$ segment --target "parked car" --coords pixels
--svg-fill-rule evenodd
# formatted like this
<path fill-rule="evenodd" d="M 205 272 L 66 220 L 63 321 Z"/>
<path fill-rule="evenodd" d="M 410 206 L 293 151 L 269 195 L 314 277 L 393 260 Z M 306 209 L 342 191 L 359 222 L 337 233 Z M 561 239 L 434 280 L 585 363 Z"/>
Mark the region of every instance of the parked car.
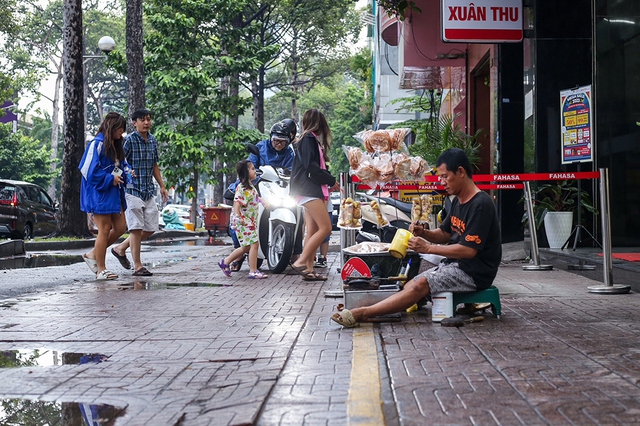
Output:
<path fill-rule="evenodd" d="M 27 240 L 37 236 L 44 236 L 52 233 L 56 230 L 57 224 L 56 213 L 57 207 L 44 189 L 36 184 L 20 181 L 0 179 L 0 235 Z"/>
<path fill-rule="evenodd" d="M 175 210 L 177 212 L 178 216 L 183 224 L 187 223 L 191 223 L 191 205 L 168 204 L 163 207 L 161 211 L 159 211 L 159 225 L 160 229 L 164 228 L 165 224 L 162 215 L 163 212 L 169 209 Z M 202 228 L 203 224 L 202 213 L 198 212 L 196 216 L 196 221 L 195 228 Z"/>

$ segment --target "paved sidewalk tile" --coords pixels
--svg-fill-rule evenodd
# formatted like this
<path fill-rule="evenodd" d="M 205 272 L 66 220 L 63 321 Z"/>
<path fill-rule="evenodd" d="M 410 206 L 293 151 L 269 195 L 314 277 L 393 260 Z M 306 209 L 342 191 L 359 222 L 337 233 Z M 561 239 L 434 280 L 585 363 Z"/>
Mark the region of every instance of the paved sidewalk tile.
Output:
<path fill-rule="evenodd" d="M 0 397 L 109 404 L 128 408 L 117 425 L 342 425 L 351 422 L 349 405 L 358 377 L 351 377 L 354 348 L 354 329 L 344 329 L 329 320 L 342 298 L 325 297 L 324 290 L 341 290 L 338 255 L 329 255 L 328 282 L 303 282 L 298 275 L 278 275 L 257 281 L 247 279 L 245 270 L 227 279 L 215 266 L 219 251 L 189 261 L 159 266 L 148 280 L 136 280 L 128 276 L 109 283 L 82 282 L 0 304 L 0 351 L 44 348 L 62 353 L 101 353 L 109 358 L 100 364 L 62 364 L 43 367 L 0 368 Z M 387 425 L 561 425 L 640 425 L 640 359 L 638 355 L 640 298 L 638 294 L 614 295 L 590 294 L 586 289 L 595 282 L 564 271 L 524 271 L 518 263 L 501 266 L 495 284 L 501 292 L 502 314 L 500 321 L 487 312 L 484 321 L 450 329 L 431 321 L 429 306 L 402 316 L 401 321 L 376 323 L 371 327 L 379 360 L 371 364 L 371 373 L 380 376 L 381 398 L 373 403 L 382 410 Z"/>

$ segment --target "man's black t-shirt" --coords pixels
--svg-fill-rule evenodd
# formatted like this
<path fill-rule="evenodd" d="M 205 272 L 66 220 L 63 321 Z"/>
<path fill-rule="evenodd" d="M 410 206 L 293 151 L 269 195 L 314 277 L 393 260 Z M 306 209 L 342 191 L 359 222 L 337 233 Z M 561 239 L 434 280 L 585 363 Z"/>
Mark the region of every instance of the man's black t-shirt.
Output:
<path fill-rule="evenodd" d="M 496 209 L 489 195 L 484 192 L 479 192 L 466 203 L 460 204 L 456 197 L 453 201 L 450 213 L 440 227 L 443 231 L 451 234 L 450 244 L 460 244 L 478 250 L 477 255 L 469 259 L 460 259 L 446 258 L 445 263 L 457 262 L 462 270 L 473 278 L 477 288 L 481 290 L 490 287 L 496 275 L 502 256 L 499 224 Z"/>

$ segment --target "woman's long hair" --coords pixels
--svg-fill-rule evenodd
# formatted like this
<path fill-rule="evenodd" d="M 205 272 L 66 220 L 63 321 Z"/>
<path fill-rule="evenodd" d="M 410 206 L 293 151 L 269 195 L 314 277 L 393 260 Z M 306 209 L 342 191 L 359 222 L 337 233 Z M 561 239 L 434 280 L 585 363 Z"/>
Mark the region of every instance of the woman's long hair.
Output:
<path fill-rule="evenodd" d="M 252 183 L 249 177 L 249 164 L 253 164 L 248 160 L 242 160 L 236 164 L 236 171 L 241 184 L 247 189 L 253 187 Z"/>
<path fill-rule="evenodd" d="M 314 133 L 318 138 L 322 146 L 325 161 L 329 163 L 329 150 L 331 146 L 332 138 L 331 130 L 323 113 L 316 109 L 310 109 L 305 112 L 302 121 L 303 132 L 302 133 L 296 142 L 301 141 L 308 133 Z"/>
<path fill-rule="evenodd" d="M 113 160 L 118 160 L 122 162 L 125 158 L 123 146 L 124 138 L 121 137 L 115 141 L 113 135 L 117 129 L 126 129 L 126 119 L 120 114 L 116 112 L 109 112 L 105 117 L 99 127 L 98 132 L 103 134 L 104 138 L 104 146 L 106 155 Z"/>

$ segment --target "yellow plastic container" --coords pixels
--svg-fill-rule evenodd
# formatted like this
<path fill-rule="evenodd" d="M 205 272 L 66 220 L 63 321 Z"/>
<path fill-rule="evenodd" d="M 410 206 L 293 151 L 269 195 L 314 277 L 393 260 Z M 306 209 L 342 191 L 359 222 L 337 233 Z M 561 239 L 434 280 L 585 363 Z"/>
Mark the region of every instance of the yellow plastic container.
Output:
<path fill-rule="evenodd" d="M 184 225 L 185 229 L 190 231 L 194 231 L 194 224 L 190 223 L 184 223 Z"/>
<path fill-rule="evenodd" d="M 400 228 L 396 232 L 389 249 L 389 253 L 396 258 L 404 258 L 408 249 L 408 242 L 411 237 L 413 237 L 412 233 L 407 230 Z"/>

